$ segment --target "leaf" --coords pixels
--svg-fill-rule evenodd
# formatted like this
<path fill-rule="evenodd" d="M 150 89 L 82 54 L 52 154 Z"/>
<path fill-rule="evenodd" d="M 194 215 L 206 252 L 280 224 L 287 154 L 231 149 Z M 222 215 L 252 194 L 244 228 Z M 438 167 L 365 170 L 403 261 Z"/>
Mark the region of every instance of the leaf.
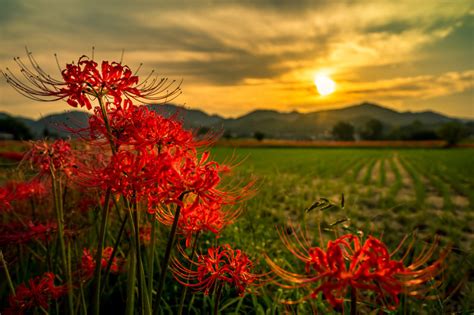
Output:
<path fill-rule="evenodd" d="M 335 206 L 326 198 L 320 198 L 318 201 L 314 202 L 311 206 L 306 209 L 305 208 L 305 212 L 309 212 L 315 209 L 322 211 L 332 207 Z"/>
<path fill-rule="evenodd" d="M 335 226 L 344 222 L 349 221 L 349 218 L 345 217 L 346 218 L 342 218 L 328 225 L 331 227 Z"/>

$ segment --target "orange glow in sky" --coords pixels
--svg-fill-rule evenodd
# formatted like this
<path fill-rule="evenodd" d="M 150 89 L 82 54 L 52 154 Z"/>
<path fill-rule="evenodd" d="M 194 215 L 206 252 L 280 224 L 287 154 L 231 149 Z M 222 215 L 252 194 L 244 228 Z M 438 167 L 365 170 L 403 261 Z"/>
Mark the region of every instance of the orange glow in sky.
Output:
<path fill-rule="evenodd" d="M 257 109 L 308 112 L 342 107 L 368 101 L 401 111 L 436 111 L 452 116 L 474 118 L 472 22 L 474 11 L 470 0 L 448 1 L 423 1 L 415 6 L 411 0 L 284 2 L 262 1 L 242 2 L 230 0 L 222 2 L 204 1 L 177 2 L 164 0 L 137 2 L 118 0 L 112 5 L 106 1 L 95 3 L 92 11 L 79 0 L 66 3 L 59 0 L 17 1 L 6 1 L 0 13 L 0 69 L 15 68 L 13 57 L 19 56 L 25 59 L 24 46 L 28 46 L 41 66 L 55 77 L 61 77 L 53 54 L 58 53 L 60 65 L 77 61 L 82 54 L 89 55 L 95 45 L 95 60 L 119 61 L 124 50 L 124 63 L 134 70 L 142 63 L 141 77 L 153 69 L 161 76 L 182 82 L 182 95 L 172 102 L 229 117 L 235 117 Z M 0 80 L 0 112 L 37 118 L 71 108 L 64 102 L 36 103 L 23 97 L 6 84 L 5 80 Z M 331 69 L 319 77 L 320 69 Z"/>

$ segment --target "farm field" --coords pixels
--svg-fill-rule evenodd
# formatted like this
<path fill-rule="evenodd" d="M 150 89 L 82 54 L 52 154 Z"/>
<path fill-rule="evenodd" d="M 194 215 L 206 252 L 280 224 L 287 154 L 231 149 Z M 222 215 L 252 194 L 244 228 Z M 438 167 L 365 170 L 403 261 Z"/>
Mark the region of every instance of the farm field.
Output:
<path fill-rule="evenodd" d="M 473 293 L 473 259 L 472 250 L 474 238 L 474 149 L 445 150 L 441 149 L 379 149 L 253 148 L 216 148 L 212 151 L 217 160 L 224 161 L 231 156 L 243 162 L 236 168 L 241 177 L 256 176 L 258 191 L 248 203 L 242 218 L 237 223 L 236 229 L 252 232 L 248 234 L 229 231 L 224 235 L 239 245 L 252 244 L 247 250 L 275 252 L 281 251 L 281 243 L 273 226 L 306 223 L 310 229 L 316 230 L 316 220 L 320 220 L 323 231 L 325 227 L 334 227 L 334 222 L 347 230 L 356 229 L 381 238 L 394 249 L 405 235 L 416 234 L 418 247 L 425 242 L 432 242 L 435 234 L 441 238 L 441 247 L 449 243 L 453 245 L 448 280 L 451 287 L 463 279 L 462 289 L 455 293 L 447 303 L 455 304 L 458 309 L 472 309 Z M 345 209 L 331 208 L 321 212 L 320 217 L 315 213 L 305 213 L 305 209 L 321 198 L 326 198 L 335 204 L 340 204 L 341 193 L 345 193 Z M 434 312 L 443 312 L 440 304 L 435 304 Z"/>

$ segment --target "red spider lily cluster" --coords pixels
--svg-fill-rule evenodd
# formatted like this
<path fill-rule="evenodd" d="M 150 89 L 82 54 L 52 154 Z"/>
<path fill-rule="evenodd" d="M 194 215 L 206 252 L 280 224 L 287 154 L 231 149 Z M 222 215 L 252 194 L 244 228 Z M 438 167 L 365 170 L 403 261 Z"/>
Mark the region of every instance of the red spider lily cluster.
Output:
<path fill-rule="evenodd" d="M 48 174 L 52 172 L 60 172 L 70 176 L 75 173 L 75 158 L 72 151 L 70 143 L 63 140 L 58 140 L 51 144 L 45 141 L 33 142 L 30 150 L 25 157 L 39 170 L 39 175 Z"/>
<path fill-rule="evenodd" d="M 283 287 L 306 288 L 312 292 L 301 300 L 312 298 L 316 299 L 321 292 L 333 308 L 340 309 L 351 289 L 353 294 L 360 295 L 371 292 L 377 302 L 392 310 L 397 308 L 400 294 L 426 298 L 425 294 L 432 290 L 433 286 L 426 286 L 426 283 L 436 278 L 443 269 L 443 262 L 449 250 L 445 250 L 436 261 L 425 267 L 420 268 L 430 260 L 436 248 L 436 242 L 427 250 L 423 249 L 421 253 L 414 262 L 405 267 L 403 260 L 393 260 L 393 255 L 401 248 L 403 241 L 395 252 L 390 253 L 385 244 L 377 238 L 370 236 L 363 242 L 358 235 L 350 234 L 344 235 L 333 241 L 329 240 L 326 248 L 316 247 L 309 247 L 309 242 L 302 236 L 295 235 L 295 242 L 291 241 L 285 233 L 279 233 L 285 245 L 294 256 L 304 263 L 305 273 L 299 274 L 285 270 L 267 256 L 267 262 L 275 273 L 289 284 L 277 283 Z M 285 301 L 289 304 L 300 303 L 301 301 Z"/>
<path fill-rule="evenodd" d="M 48 272 L 40 276 L 35 277 L 29 280 L 27 284 L 20 284 L 15 290 L 15 294 L 9 297 L 9 305 L 5 310 L 5 314 L 20 315 L 28 313 L 36 307 L 42 307 L 45 312 L 48 309 L 51 301 L 56 300 L 67 293 L 68 289 L 65 285 L 56 286 L 54 283 L 55 277 L 53 273 Z"/>
<path fill-rule="evenodd" d="M 49 246 L 40 243 L 58 244 L 59 255 L 56 268 L 67 285 L 72 288 L 68 294 L 69 312 L 73 311 L 76 292 L 73 288 L 80 286 L 74 278 L 70 266 L 79 265 L 79 278 L 92 281 L 94 313 L 99 309 L 100 279 L 105 272 L 118 273 L 128 267 L 128 279 L 137 278 L 141 286 L 145 278 L 141 254 L 142 246 L 150 247 L 148 256 L 154 258 L 156 225 L 172 226 L 167 251 L 174 242 L 175 234 L 183 237 L 187 246 L 197 234 L 209 232 L 217 235 L 240 215 L 240 207 L 234 207 L 249 194 L 252 183 L 238 189 L 232 189 L 222 184 L 222 176 L 229 173 L 231 168 L 211 160 L 205 149 L 210 140 L 197 140 L 193 133 L 183 128 L 183 124 L 174 117 L 166 118 L 148 107 L 132 103 L 136 101 L 154 101 L 170 99 L 179 93 L 179 87 L 168 91 L 175 83 L 149 76 L 142 83 L 129 67 L 117 62 L 97 62 L 83 55 L 76 63 L 67 64 L 61 72 L 61 79 L 55 79 L 42 70 L 32 55 L 28 53 L 29 66 L 16 57 L 23 79 L 7 69 L 4 75 L 9 83 L 18 91 L 31 99 L 49 101 L 64 100 L 73 107 L 81 107 L 91 110 L 87 128 L 75 131 L 80 140 L 74 142 L 62 140 L 32 142 L 30 151 L 24 155 L 22 165 L 30 165 L 35 174 L 31 181 L 52 191 L 51 202 L 43 208 L 55 209 L 38 213 L 36 202 L 31 202 L 32 214 L 46 220 L 47 224 L 24 223 L 28 215 L 27 211 L 12 211 L 21 200 L 33 200 L 33 195 L 40 195 L 40 189 L 24 184 L 8 184 L 0 188 L 0 206 L 16 217 L 2 227 L 0 239 L 5 243 L 25 244 L 34 238 L 42 250 L 49 251 Z M 225 255 L 237 273 L 232 276 L 239 293 L 252 282 L 250 270 L 252 265 L 246 256 L 238 251 L 234 254 L 228 246 Z M 80 225 L 83 232 L 90 228 L 98 223 L 97 249 L 84 249 L 79 262 L 73 262 L 72 248 L 76 247 L 82 232 L 65 239 L 66 231 L 72 231 Z M 125 258 L 116 257 L 119 251 L 139 262 L 126 264 Z M 100 219 L 90 223 L 90 210 L 99 211 Z M 107 236 L 107 230 L 117 233 L 114 248 Z M 165 258 L 159 286 L 163 283 L 169 256 Z M 154 274 L 149 274 L 148 286 L 152 287 Z M 79 194 L 80 198 L 66 198 L 67 194 Z M 138 297 L 143 301 L 143 293 L 140 287 Z M 131 288 L 129 292 L 133 297 L 135 289 Z M 58 242 L 51 242 L 54 236 Z M 154 300 L 152 294 L 147 299 Z"/>
<path fill-rule="evenodd" d="M 172 271 L 177 281 L 184 285 L 199 291 L 203 291 L 206 295 L 215 290 L 218 285 L 228 284 L 235 288 L 240 295 L 244 293 L 248 287 L 257 284 L 265 275 L 252 273 L 253 268 L 253 264 L 246 254 L 239 249 L 234 250 L 227 244 L 222 246 L 209 248 L 206 254 L 199 254 L 196 262 L 188 258 L 187 262 L 191 267 L 185 267 L 181 262 L 176 259 L 172 260 Z"/>

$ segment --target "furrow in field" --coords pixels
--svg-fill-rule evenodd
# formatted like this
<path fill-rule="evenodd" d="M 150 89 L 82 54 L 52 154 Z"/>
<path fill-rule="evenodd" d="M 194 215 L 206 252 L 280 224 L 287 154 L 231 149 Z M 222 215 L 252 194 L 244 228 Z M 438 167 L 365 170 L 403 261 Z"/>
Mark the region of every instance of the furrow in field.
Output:
<path fill-rule="evenodd" d="M 374 167 L 376 165 L 377 161 L 377 159 L 371 159 L 367 166 L 367 168 L 365 174 L 363 178 L 363 184 L 367 186 L 370 186 L 371 182 L 371 178 Z"/>
<path fill-rule="evenodd" d="M 434 165 L 433 172 L 428 172 L 427 175 L 436 187 L 439 189 L 443 196 L 445 201 L 444 207 L 448 209 L 460 210 L 461 209 L 468 208 L 470 204 L 468 197 L 464 196 L 462 192 L 458 192 L 452 182 L 447 181 L 443 178 L 438 166 Z"/>
<path fill-rule="evenodd" d="M 352 159 L 347 159 L 344 163 L 339 169 L 339 171 L 337 177 L 345 177 L 352 169 L 356 163 L 357 163 L 355 158 L 350 158 Z"/>
<path fill-rule="evenodd" d="M 440 175 L 441 174 L 437 165 L 431 165 L 428 167 L 423 161 L 419 161 L 416 165 L 417 169 L 419 169 L 422 174 L 421 180 L 426 186 L 427 197 L 426 200 L 427 205 L 435 209 L 452 210 L 458 211 L 469 206 L 469 199 L 461 194 L 457 193 L 453 186 L 450 183 L 443 180 Z"/>
<path fill-rule="evenodd" d="M 381 180 L 380 178 L 382 162 L 383 160 L 380 159 L 375 162 L 375 163 L 372 170 L 372 174 L 371 174 L 369 183 L 371 183 L 375 185 L 380 186 L 380 182 Z"/>
<path fill-rule="evenodd" d="M 355 182 L 359 183 L 363 182 L 364 178 L 371 161 L 371 159 L 367 159 L 369 160 L 365 160 L 363 164 L 362 164 L 360 168 L 354 170 L 354 172 Z"/>
<path fill-rule="evenodd" d="M 418 190 L 422 189 L 421 195 L 422 200 L 426 205 L 428 209 L 436 209 L 434 210 L 449 209 L 451 206 L 451 202 L 449 198 L 450 197 L 443 193 L 444 187 L 437 181 L 433 174 L 426 169 L 426 165 L 424 161 L 423 162 L 416 160 L 404 160 L 404 164 L 410 171 L 413 178 L 415 182 L 415 190 Z M 417 198 L 420 198 L 419 192 L 417 191 Z"/>
<path fill-rule="evenodd" d="M 415 192 L 414 185 L 413 181 L 411 177 L 402 165 L 398 156 L 395 156 L 393 159 L 394 164 L 400 175 L 401 183 L 402 184 L 395 197 L 395 202 L 407 202 L 415 200 Z"/>
<path fill-rule="evenodd" d="M 432 187 L 428 187 L 426 182 L 423 181 L 423 176 L 420 174 L 418 169 L 413 166 L 411 162 L 406 159 L 400 159 L 401 164 L 411 178 L 414 186 L 416 206 L 419 209 L 424 207 L 427 194 L 426 193 L 426 189 L 432 189 Z"/>
<path fill-rule="evenodd" d="M 385 160 L 385 169 L 384 167 L 385 175 L 385 181 L 384 186 L 390 187 L 394 184 L 396 180 L 396 176 L 391 166 L 391 158 Z"/>
<path fill-rule="evenodd" d="M 347 174 L 351 176 L 348 176 L 351 182 L 355 182 L 356 181 L 364 166 L 367 160 L 359 158 L 353 165 L 351 169 L 350 173 Z"/>
<path fill-rule="evenodd" d="M 427 177 L 424 176 L 422 172 L 418 172 L 420 181 L 423 185 L 425 189 L 425 201 L 424 201 L 429 209 L 438 209 L 436 210 L 444 209 L 448 206 L 449 202 L 444 199 L 439 189 L 436 185 L 433 185 L 433 181 Z"/>
<path fill-rule="evenodd" d="M 381 161 L 379 171 L 379 178 L 378 180 L 379 186 L 383 187 L 386 186 L 386 162 L 387 164 L 386 158 L 383 158 Z"/>
<path fill-rule="evenodd" d="M 452 173 L 448 173 L 446 166 L 440 167 L 442 166 L 438 165 L 437 173 L 442 181 L 449 184 L 451 188 L 455 193 L 457 197 L 453 197 L 453 203 L 456 204 L 463 205 L 468 202 L 471 209 L 474 208 L 474 191 L 469 188 L 469 186 L 462 182 L 462 177 Z"/>

